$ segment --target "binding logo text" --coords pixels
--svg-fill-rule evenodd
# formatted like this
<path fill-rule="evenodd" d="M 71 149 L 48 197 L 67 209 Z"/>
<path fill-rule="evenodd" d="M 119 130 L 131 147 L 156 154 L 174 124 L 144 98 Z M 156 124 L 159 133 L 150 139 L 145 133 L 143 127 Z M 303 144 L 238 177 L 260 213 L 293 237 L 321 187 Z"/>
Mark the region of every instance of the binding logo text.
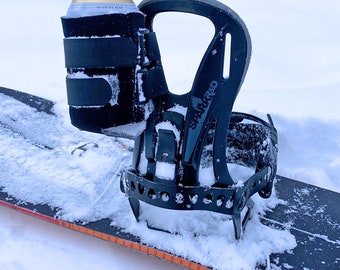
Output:
<path fill-rule="evenodd" d="M 193 96 L 191 100 L 191 105 L 195 110 L 193 118 L 190 124 L 190 129 L 195 129 L 200 122 L 205 121 L 202 118 L 203 115 L 206 115 L 211 104 L 212 100 L 215 95 L 215 91 L 218 86 L 218 82 L 214 80 L 210 84 L 208 90 L 203 94 L 205 95 L 201 98 L 195 97 Z"/>

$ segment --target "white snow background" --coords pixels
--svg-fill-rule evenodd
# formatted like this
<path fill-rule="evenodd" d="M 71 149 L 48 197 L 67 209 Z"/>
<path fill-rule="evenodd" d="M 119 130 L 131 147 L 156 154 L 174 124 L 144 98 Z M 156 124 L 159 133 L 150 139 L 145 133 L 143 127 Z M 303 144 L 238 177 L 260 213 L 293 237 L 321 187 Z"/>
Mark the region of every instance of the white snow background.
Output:
<path fill-rule="evenodd" d="M 116 224 L 127 226 L 129 231 L 139 235 L 146 241 L 164 248 L 170 248 L 220 269 L 254 269 L 257 262 L 265 263 L 270 252 L 278 252 L 294 248 L 295 240 L 288 231 L 281 232 L 261 225 L 256 215 L 249 224 L 243 239 L 237 242 L 233 239 L 232 223 L 219 215 L 208 213 L 162 213 L 156 209 L 148 209 L 143 216 L 162 215 L 160 219 L 168 219 L 167 229 L 176 231 L 181 230 L 181 235 L 172 236 L 164 233 L 146 230 L 144 222 L 136 223 L 128 207 L 127 200 L 119 191 L 116 172 L 129 165 L 130 153 L 122 144 L 130 146 L 130 142 L 78 131 L 70 125 L 67 111 L 64 60 L 62 42 L 63 37 L 60 18 L 67 10 L 70 0 L 39 1 L 12 0 L 1 3 L 0 16 L 0 85 L 38 95 L 57 102 L 55 110 L 59 116 L 52 121 L 42 114 L 35 114 L 28 108 L 24 109 L 15 102 L 1 95 L 0 117 L 2 121 L 9 121 L 10 116 L 18 121 L 17 131 L 27 134 L 29 140 L 55 148 L 56 152 L 52 155 L 45 149 L 38 150 L 19 138 L 13 139 L 3 130 L 0 134 L 0 148 L 1 184 L 11 193 L 21 198 L 63 207 L 62 218 L 89 220 L 107 216 L 116 217 Z M 279 174 L 332 190 L 340 192 L 340 67 L 340 2 L 336 0 L 240 1 L 221 1 L 237 12 L 247 25 L 252 38 L 253 54 L 248 73 L 233 110 L 251 113 L 264 118 L 266 113 L 270 113 L 279 132 Z M 151 269 L 180 269 L 180 267 L 86 236 L 18 214 L 10 210 L 0 208 L 0 269 Z M 160 16 L 155 25 L 162 52 L 162 57 L 170 89 L 181 91 L 189 89 L 199 62 L 212 34 L 212 26 L 195 18 L 178 14 L 173 17 Z M 274 196 L 267 201 L 256 197 L 256 209 L 259 213 L 281 201 Z M 87 143 L 88 151 L 71 153 L 73 149 Z M 191 241 L 193 233 L 198 235 L 195 241 Z M 175 216 L 182 221 L 176 223 Z"/>

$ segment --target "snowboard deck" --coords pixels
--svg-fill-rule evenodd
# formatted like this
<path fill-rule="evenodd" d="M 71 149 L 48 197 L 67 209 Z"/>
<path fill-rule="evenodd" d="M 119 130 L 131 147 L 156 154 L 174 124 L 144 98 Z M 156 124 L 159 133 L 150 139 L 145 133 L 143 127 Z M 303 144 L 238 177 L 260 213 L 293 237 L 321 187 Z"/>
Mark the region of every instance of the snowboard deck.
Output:
<path fill-rule="evenodd" d="M 86 224 L 76 223 L 65 221 L 57 218 L 56 215 L 59 209 L 54 209 L 46 205 L 37 205 L 29 203 L 22 203 L 9 195 L 6 192 L 0 191 L 0 205 L 46 221 L 78 232 L 82 233 L 132 249 L 170 262 L 191 269 L 201 270 L 210 269 L 197 263 L 189 261 L 170 253 L 152 247 L 142 243 L 139 238 L 131 234 L 124 232 L 123 228 L 116 227 L 111 225 L 112 220 L 108 219 L 104 219 Z"/>
<path fill-rule="evenodd" d="M 337 203 L 340 198 L 340 194 L 281 176 L 277 176 L 277 181 L 275 185 L 277 196 L 285 202 L 280 204 L 260 217 L 263 224 L 284 230 L 289 230 L 296 237 L 297 245 L 292 251 L 279 254 L 273 254 L 268 258 L 267 265 L 258 265 L 258 269 L 268 269 L 270 264 L 271 269 L 312 269 L 338 269 L 340 261 L 339 251 L 340 245 L 339 225 L 340 221 L 340 213 L 337 207 Z M 83 233 L 133 249 L 171 262 L 192 269 L 210 269 L 212 266 L 205 266 L 151 246 L 142 242 L 140 238 L 125 232 L 123 228 L 112 225 L 112 220 L 107 218 L 85 224 L 78 222 L 70 222 L 60 219 L 57 214 L 60 209 L 53 208 L 46 204 L 34 204 L 18 200 L 2 188 L 0 183 L 0 205 L 4 206 L 69 229 Z M 53 102 L 39 97 L 18 91 L 0 87 L 0 92 L 17 100 L 41 112 L 53 115 Z"/>
<path fill-rule="evenodd" d="M 263 223 L 269 226 L 273 226 L 285 230 L 290 230 L 292 234 L 296 237 L 297 247 L 290 252 L 286 252 L 282 254 L 271 254 L 270 259 L 271 269 L 275 269 L 274 265 L 280 269 L 338 269 L 340 260 L 339 251 L 340 246 L 339 231 L 339 213 L 334 205 L 340 198 L 340 194 L 284 177 L 278 176 L 276 186 L 277 191 L 280 198 L 287 202 L 283 205 L 279 205 L 270 212 L 261 217 Z M 85 224 L 65 221 L 58 218 L 57 213 L 59 209 L 54 209 L 47 205 L 33 204 L 25 202 L 21 202 L 2 190 L 0 193 L 0 205 L 58 225 L 76 231 L 83 233 L 133 249 L 146 254 L 154 256 L 159 258 L 190 269 L 212 269 L 208 266 L 204 266 L 163 250 L 158 249 L 141 242 L 140 238 L 128 233 L 124 232 L 124 228 L 120 228 L 112 225 L 112 219 L 104 219 Z M 257 269 L 268 269 L 269 266 L 259 265 Z"/>
<path fill-rule="evenodd" d="M 45 112 L 45 113 L 53 115 L 53 110 L 54 102 L 34 95 L 19 91 L 3 87 L 0 87 L 0 93 L 13 98 L 35 109 L 39 112 Z"/>
<path fill-rule="evenodd" d="M 281 269 L 339 269 L 340 263 L 340 212 L 338 206 L 340 199 L 340 194 L 332 191 L 280 176 L 277 176 L 277 181 L 275 185 L 278 197 L 286 202 L 278 205 L 271 211 L 266 213 L 261 219 L 264 224 L 282 229 L 288 229 L 295 236 L 297 244 L 296 248 L 289 252 L 282 254 L 272 254 L 270 258 L 272 266 L 281 266 Z"/>

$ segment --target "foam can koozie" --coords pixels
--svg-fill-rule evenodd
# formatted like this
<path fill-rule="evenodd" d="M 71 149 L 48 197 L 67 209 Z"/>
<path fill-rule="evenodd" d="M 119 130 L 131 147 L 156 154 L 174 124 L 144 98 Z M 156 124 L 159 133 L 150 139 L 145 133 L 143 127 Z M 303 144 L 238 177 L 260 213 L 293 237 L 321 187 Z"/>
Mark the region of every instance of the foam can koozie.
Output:
<path fill-rule="evenodd" d="M 137 71 L 138 73 L 139 30 L 145 28 L 145 16 L 132 1 L 126 0 L 73 0 L 69 8 L 66 16 L 62 17 L 62 22 L 64 37 L 65 65 L 67 69 L 67 76 L 66 81 L 68 102 L 71 121 L 73 125 L 80 129 L 88 131 L 102 133 L 105 129 L 143 122 L 146 116 L 147 101 L 138 87 Z"/>

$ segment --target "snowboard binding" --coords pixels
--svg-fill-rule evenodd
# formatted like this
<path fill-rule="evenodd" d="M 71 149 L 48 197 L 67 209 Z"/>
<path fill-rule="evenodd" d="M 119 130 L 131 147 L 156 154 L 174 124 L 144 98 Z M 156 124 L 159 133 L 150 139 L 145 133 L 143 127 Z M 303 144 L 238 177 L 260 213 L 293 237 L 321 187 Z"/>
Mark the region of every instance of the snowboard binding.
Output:
<path fill-rule="evenodd" d="M 236 13 L 217 1 L 209 0 L 145 0 L 138 7 L 145 16 L 145 27 L 139 28 L 137 41 L 138 51 L 135 64 L 128 63 L 134 67 L 135 77 L 134 89 L 130 91 L 134 106 L 140 106 L 143 112 L 148 111 L 149 115 L 145 121 L 131 117 L 125 124 L 134 123 L 144 123 L 143 130 L 134 136 L 135 142 L 132 166 L 130 170 L 123 172 L 121 179 L 121 191 L 127 195 L 134 216 L 138 221 L 140 212 L 140 201 L 162 208 L 178 210 L 205 210 L 230 215 L 233 221 L 236 239 L 240 239 L 245 226 L 251 215 L 253 204 L 251 196 L 257 192 L 264 198 L 268 198 L 271 193 L 277 165 L 277 132 L 269 115 L 268 123 L 254 116 L 248 114 L 232 112 L 232 108 L 246 73 L 249 64 L 251 51 L 251 41 L 246 26 Z M 215 34 L 199 66 L 191 91 L 183 95 L 172 94 L 168 89 L 163 70 L 155 32 L 153 30 L 153 19 L 157 14 L 169 11 L 191 13 L 208 18 L 215 25 Z M 78 116 L 72 115 L 74 124 L 83 129 L 116 136 L 125 127 L 114 119 L 119 116 L 116 111 L 108 118 L 104 110 L 110 110 L 110 106 L 103 103 L 97 110 L 102 110 L 106 124 L 96 122 L 88 115 L 90 107 L 79 107 L 77 96 L 72 96 L 73 103 L 78 103 L 77 107 L 71 104 L 71 111 L 77 111 Z M 236 164 L 254 169 L 254 174 L 245 181 L 235 183 L 229 171 L 228 164 Z M 224 58 L 228 36 L 231 36 L 230 63 L 224 63 Z M 224 65 L 229 65 L 229 77 L 223 77 Z M 78 87 L 72 87 L 67 92 L 79 92 Z M 245 208 L 246 212 L 242 220 L 241 213 Z M 120 86 L 120 92 L 127 90 Z M 142 98 L 138 98 L 138 94 L 143 93 Z M 203 176 L 202 171 L 210 173 Z M 118 80 L 120 75 L 117 68 Z M 87 118 L 92 119 L 89 124 Z"/>

